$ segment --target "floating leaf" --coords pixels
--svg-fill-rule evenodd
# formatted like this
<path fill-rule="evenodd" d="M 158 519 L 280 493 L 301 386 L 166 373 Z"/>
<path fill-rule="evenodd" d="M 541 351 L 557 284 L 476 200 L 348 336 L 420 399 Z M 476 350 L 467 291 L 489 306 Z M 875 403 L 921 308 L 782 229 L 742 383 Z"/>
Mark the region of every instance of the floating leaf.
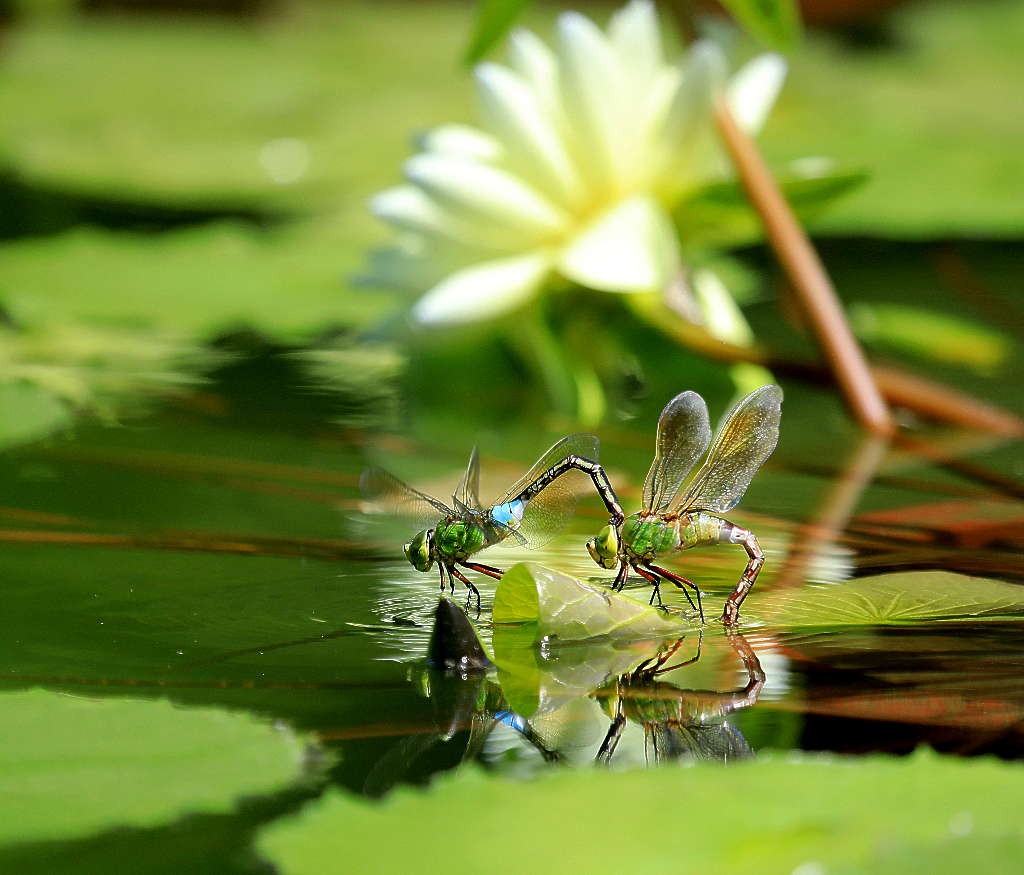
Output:
<path fill-rule="evenodd" d="M 773 626 L 794 627 L 821 626 L 866 626 L 897 625 L 925 621 L 1018 618 L 1024 616 L 1024 586 L 942 571 L 892 573 L 852 580 L 841 584 L 769 592 L 749 603 L 751 613 Z"/>
<path fill-rule="evenodd" d="M 35 690 L 0 694 L 0 798 L 5 812 L 0 820 L 0 844 L 78 837 L 119 826 L 152 827 L 191 812 L 230 812 L 239 797 L 272 792 L 292 781 L 299 773 L 302 750 L 297 738 L 246 715 L 211 709 L 180 709 L 165 701 L 91 701 Z"/>
<path fill-rule="evenodd" d="M 495 594 L 493 617 L 495 624 L 533 624 L 535 639 L 554 638 L 564 641 L 580 641 L 608 636 L 628 636 L 632 639 L 680 634 L 688 628 L 681 620 L 605 587 L 596 587 L 569 576 L 535 563 L 519 563 L 508 570 L 501 579 Z"/>
<path fill-rule="evenodd" d="M 722 4 L 750 34 L 770 47 L 782 51 L 789 51 L 795 48 L 801 36 L 802 28 L 800 15 L 796 0 L 721 0 Z"/>
<path fill-rule="evenodd" d="M 525 866 L 541 872 L 574 871 L 604 873 L 668 871 L 750 873 L 809 871 L 910 872 L 920 856 L 940 863 L 949 849 L 961 863 L 978 853 L 986 871 L 1014 871 L 1024 850 L 1016 811 L 1024 799 L 1022 767 L 989 759 L 949 759 L 924 751 L 907 758 L 874 757 L 851 759 L 770 756 L 731 765 L 725 773 L 720 765 L 697 764 L 683 772 L 669 768 L 646 771 L 554 771 L 530 782 L 500 780 L 471 770 L 437 782 L 428 790 L 402 789 L 375 805 L 333 790 L 292 817 L 267 826 L 257 840 L 258 849 L 287 875 L 333 871 L 341 860 L 350 872 L 394 872 L 422 866 L 422 860 L 442 860 L 445 873 L 518 872 Z M 615 807 L 660 803 L 664 818 L 684 818 L 685 829 L 613 829 Z M 453 812 L 471 813 L 473 828 L 461 831 L 454 851 L 451 828 Z M 911 862 L 909 868 L 880 868 L 878 864 L 895 858 Z M 761 800 L 764 804 L 738 804 L 739 800 Z"/>

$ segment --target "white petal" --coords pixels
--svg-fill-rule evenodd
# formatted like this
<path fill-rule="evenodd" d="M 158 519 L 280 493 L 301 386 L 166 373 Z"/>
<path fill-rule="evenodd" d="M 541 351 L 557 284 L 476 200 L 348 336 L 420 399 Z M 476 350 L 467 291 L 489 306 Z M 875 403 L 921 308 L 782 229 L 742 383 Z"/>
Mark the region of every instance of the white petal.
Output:
<path fill-rule="evenodd" d="M 562 95 L 569 127 L 574 132 L 575 154 L 579 166 L 586 168 L 593 184 L 617 185 L 619 172 L 624 163 L 619 140 L 627 120 L 623 119 L 621 94 L 623 85 L 617 57 L 602 32 L 587 17 L 569 11 L 559 17 L 559 53 L 562 75 Z"/>
<path fill-rule="evenodd" d="M 435 203 L 420 189 L 411 185 L 401 185 L 378 193 L 370 199 L 370 211 L 376 217 L 401 229 L 432 233 L 440 231 L 443 223 L 443 216 Z"/>
<path fill-rule="evenodd" d="M 534 295 L 550 268 L 550 259 L 543 252 L 477 264 L 458 271 L 440 282 L 418 301 L 413 309 L 414 319 L 423 324 L 462 323 L 493 318 L 514 309 Z"/>
<path fill-rule="evenodd" d="M 544 42 L 529 30 L 517 29 L 509 37 L 509 61 L 511 66 L 522 78 L 528 82 L 548 115 L 557 121 L 561 120 L 561 105 L 558 90 L 558 68 L 554 55 Z"/>
<path fill-rule="evenodd" d="M 505 145 L 509 163 L 516 170 L 538 183 L 538 187 L 562 203 L 575 203 L 580 195 L 580 180 L 560 138 L 555 124 L 546 114 L 535 93 L 523 78 L 513 71 L 493 63 L 483 63 L 475 71 L 482 114 L 487 125 Z"/>
<path fill-rule="evenodd" d="M 678 246 L 669 220 L 663 209 L 650 197 L 635 197 L 620 203 L 600 217 L 578 236 L 563 252 L 557 267 L 567 278 L 586 286 L 607 291 L 626 292 L 662 290 L 679 266 Z"/>
<path fill-rule="evenodd" d="M 635 82 L 642 82 L 652 79 L 663 62 L 662 49 L 657 17 L 653 4 L 647 0 L 633 0 L 612 16 L 608 29 L 611 42 L 620 59 L 621 64 Z"/>
<path fill-rule="evenodd" d="M 535 239 L 551 237 L 564 229 L 569 218 L 562 211 L 539 193 L 514 176 L 497 168 L 452 156 L 435 154 L 419 154 L 410 159 L 404 167 L 407 177 L 426 191 L 444 208 L 462 221 L 479 222 L 499 227 L 509 234 L 510 247 L 513 239 Z"/>
<path fill-rule="evenodd" d="M 786 76 L 787 64 L 781 55 L 766 53 L 752 59 L 731 78 L 727 92 L 727 100 L 738 125 L 749 134 L 757 134 L 761 129 L 780 91 Z"/>
<path fill-rule="evenodd" d="M 502 156 L 502 146 L 491 136 L 475 128 L 465 125 L 451 124 L 436 128 L 419 137 L 416 142 L 422 151 L 446 153 L 485 162 L 494 162 Z"/>

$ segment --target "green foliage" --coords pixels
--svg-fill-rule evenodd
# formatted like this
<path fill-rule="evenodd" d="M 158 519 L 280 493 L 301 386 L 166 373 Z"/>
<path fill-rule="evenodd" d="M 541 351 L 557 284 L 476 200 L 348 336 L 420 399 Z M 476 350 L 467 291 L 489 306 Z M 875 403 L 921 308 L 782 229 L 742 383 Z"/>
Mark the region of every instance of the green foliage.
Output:
<path fill-rule="evenodd" d="M 529 4 L 531 0 L 478 0 L 473 32 L 464 57 L 465 64 L 472 65 L 479 61 L 502 39 Z"/>
<path fill-rule="evenodd" d="M 769 47 L 783 52 L 792 51 L 797 48 L 802 32 L 800 13 L 797 0 L 721 0 L 722 4 L 736 19 L 746 31 Z"/>
<path fill-rule="evenodd" d="M 75 837 L 122 825 L 153 826 L 191 812 L 230 812 L 239 796 L 270 793 L 298 777 L 302 746 L 294 736 L 247 716 L 209 709 L 182 710 L 164 701 L 92 701 L 36 690 L 0 694 L 0 794 L 5 812 L 0 820 L 0 844 Z"/>
<path fill-rule="evenodd" d="M 372 805 L 334 791 L 290 818 L 268 826 L 257 847 L 287 875 L 328 871 L 341 859 L 352 872 L 395 872 L 439 859 L 447 873 L 531 871 L 613 873 L 637 871 L 689 871 L 747 873 L 810 871 L 913 871 L 919 854 L 938 864 L 938 872 L 963 871 L 945 866 L 943 857 L 960 862 L 979 852 L 995 871 L 1013 869 L 1024 847 L 1016 814 L 1023 797 L 1019 766 L 991 760 L 956 761 L 923 751 L 903 760 L 877 756 L 844 761 L 821 757 L 770 757 L 732 765 L 725 774 L 718 765 L 697 765 L 685 770 L 552 772 L 528 783 L 496 780 L 477 772 L 463 772 L 426 790 L 398 790 L 382 804 Z M 601 822 L 633 816 L 673 826 L 654 830 L 619 828 Z M 473 828 L 460 832 L 457 847 L 452 845 L 451 820 L 455 812 L 471 812 Z M 518 852 L 501 851 L 507 840 L 517 844 Z"/>
<path fill-rule="evenodd" d="M 675 617 L 669 618 L 658 610 L 605 587 L 594 587 L 570 576 L 535 563 L 519 563 L 508 570 L 502 578 L 495 593 L 493 619 L 496 624 L 532 624 L 537 640 L 550 637 L 565 641 L 579 641 L 606 636 L 659 637 L 685 631 L 686 625 Z"/>
<path fill-rule="evenodd" d="M 893 573 L 857 579 L 834 585 L 781 590 L 750 599 L 750 612 L 771 625 L 792 629 L 801 627 L 901 625 L 914 622 L 1019 618 L 1024 616 L 1024 589 L 1018 585 L 942 571 Z"/>
<path fill-rule="evenodd" d="M 992 375 L 1006 363 L 1012 351 L 1012 343 L 1006 335 L 963 316 L 938 313 L 929 308 L 907 304 L 858 302 L 849 309 L 852 327 L 867 344 L 884 349 L 904 351 L 918 358 L 970 367 L 982 374 Z"/>

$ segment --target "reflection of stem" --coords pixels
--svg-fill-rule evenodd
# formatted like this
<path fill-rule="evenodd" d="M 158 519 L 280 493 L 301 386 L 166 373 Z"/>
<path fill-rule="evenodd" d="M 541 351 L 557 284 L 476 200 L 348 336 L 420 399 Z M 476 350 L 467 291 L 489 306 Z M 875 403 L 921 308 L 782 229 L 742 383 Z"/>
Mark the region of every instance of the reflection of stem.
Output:
<path fill-rule="evenodd" d="M 538 304 L 524 309 L 521 318 L 515 324 L 515 329 L 509 336 L 538 376 L 556 410 L 568 416 L 576 416 L 578 401 L 577 388 L 565 360 L 561 346 L 553 334 Z"/>
<path fill-rule="evenodd" d="M 800 298 L 803 308 L 850 407 L 861 424 L 876 434 L 887 435 L 893 432 L 892 420 L 860 348 L 852 334 L 829 278 L 814 249 L 752 141 L 736 124 L 724 101 L 718 101 L 715 114 L 718 130 L 735 165 L 742 185 L 761 218 L 770 244 Z"/>
<path fill-rule="evenodd" d="M 776 580 L 777 587 L 791 587 L 803 584 L 808 570 L 820 555 L 829 550 L 846 527 L 857 506 L 863 492 L 873 479 L 887 452 L 889 445 L 885 439 L 870 434 L 864 436 L 830 484 L 812 519 L 797 529 L 789 554 Z"/>

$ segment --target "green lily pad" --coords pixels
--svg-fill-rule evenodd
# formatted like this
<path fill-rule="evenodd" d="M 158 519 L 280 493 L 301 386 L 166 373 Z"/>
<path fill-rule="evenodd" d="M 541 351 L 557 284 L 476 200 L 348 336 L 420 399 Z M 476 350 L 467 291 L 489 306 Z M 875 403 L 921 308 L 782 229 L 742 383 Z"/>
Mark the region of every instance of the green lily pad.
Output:
<path fill-rule="evenodd" d="M 1016 869 L 1023 847 L 1017 813 L 1024 796 L 1021 766 L 988 759 L 965 761 L 922 751 L 909 758 L 874 757 L 843 760 L 821 757 L 767 757 L 730 766 L 726 774 L 717 764 L 616 773 L 598 770 L 553 772 L 531 782 L 505 781 L 467 770 L 427 790 L 398 790 L 382 804 L 371 804 L 338 792 L 329 793 L 293 817 L 270 825 L 258 838 L 258 849 L 288 875 L 333 871 L 342 859 L 347 870 L 365 873 L 401 871 L 440 859 L 446 873 L 578 871 L 592 873 L 679 871 L 732 873 L 867 871 L 916 871 L 912 869 L 879 869 L 874 864 L 909 857 L 911 849 L 938 863 L 941 851 L 953 845 L 957 860 L 969 859 L 970 850 L 980 850 L 990 872 Z M 685 822 L 685 828 L 624 828 L 629 818 L 647 816 L 664 825 Z M 452 816 L 472 817 L 472 829 L 461 830 L 453 846 Z"/>
<path fill-rule="evenodd" d="M 1024 586 L 941 571 L 893 573 L 858 579 L 839 584 L 766 593 L 755 600 L 751 597 L 750 614 L 774 626 L 795 627 L 818 626 L 866 626 L 899 625 L 915 622 L 1018 618 L 1024 617 Z"/>
<path fill-rule="evenodd" d="M 533 624 L 536 640 L 552 638 L 564 641 L 581 641 L 603 637 L 660 638 L 673 634 L 680 634 L 689 628 L 683 621 L 606 587 L 596 587 L 536 563 L 519 563 L 508 570 L 501 579 L 495 595 L 493 617 L 495 624 Z"/>
<path fill-rule="evenodd" d="M 295 779 L 301 768 L 302 746 L 296 737 L 243 714 L 211 709 L 179 709 L 164 701 L 91 701 L 38 690 L 0 694 L 0 796 L 4 815 L 0 819 L 0 844 L 79 837 L 118 826 L 152 827 L 191 812 L 228 812 L 239 797 L 273 792 Z"/>

